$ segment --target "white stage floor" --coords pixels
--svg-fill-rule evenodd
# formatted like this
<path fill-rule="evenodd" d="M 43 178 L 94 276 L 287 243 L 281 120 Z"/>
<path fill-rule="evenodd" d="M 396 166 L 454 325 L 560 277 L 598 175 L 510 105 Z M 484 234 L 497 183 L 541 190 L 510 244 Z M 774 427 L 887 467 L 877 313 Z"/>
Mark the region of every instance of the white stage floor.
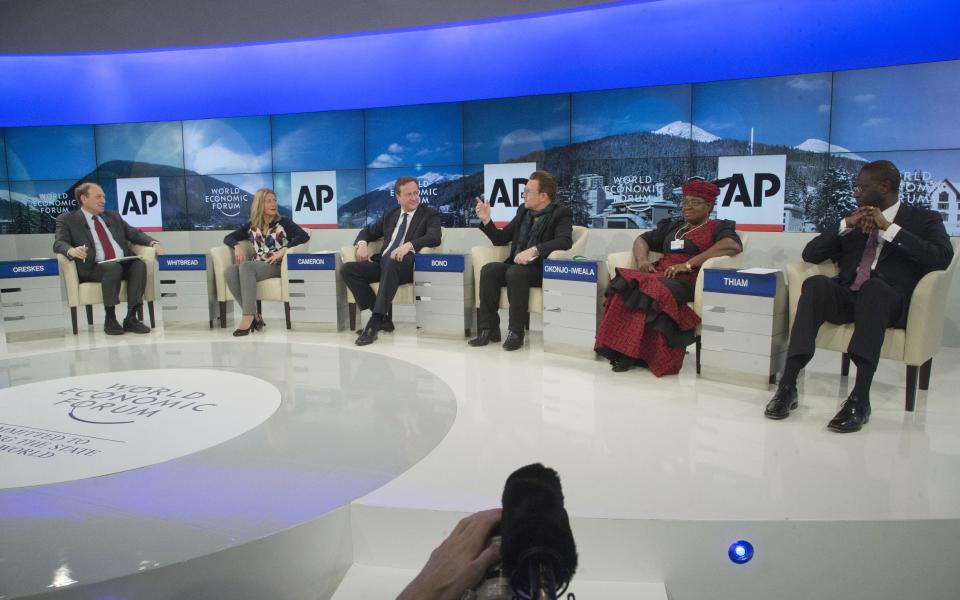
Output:
<path fill-rule="evenodd" d="M 0 363 L 6 387 L 107 370 L 204 369 L 242 373 L 270 382 L 281 392 L 282 404 L 262 425 L 210 449 L 135 470 L 83 480 L 0 491 L 0 599 L 47 593 L 49 597 L 186 598 L 328 598 L 352 564 L 354 570 L 339 598 L 394 594 L 405 573 L 414 572 L 461 514 L 498 505 L 506 476 L 521 465 L 539 461 L 559 471 L 581 554 L 581 597 L 760 598 L 960 597 L 960 420 L 958 350 L 945 349 L 934 359 L 930 392 L 919 392 L 916 413 L 904 412 L 904 368 L 883 362 L 872 391 L 872 420 L 862 432 L 840 436 L 824 428 L 847 393 L 836 353 L 820 352 L 804 374 L 800 408 L 786 421 L 769 421 L 761 414 L 771 392 L 697 378 L 691 356 L 680 375 L 657 379 L 642 368 L 616 375 L 605 361 L 544 353 L 536 331 L 521 351 L 467 347 L 466 341 L 418 337 L 412 324 L 404 324 L 364 349 L 353 345 L 355 334 L 284 330 L 274 318 L 266 332 L 235 340 L 229 330 L 157 331 L 150 335 L 109 338 L 96 329 L 63 339 L 10 344 Z M 276 558 L 288 552 L 300 555 L 242 585 L 246 561 L 258 561 L 256 547 Z M 757 545 L 757 558 L 741 568 L 726 560 L 726 545 L 741 537 Z M 271 585 L 270 573 L 287 578 L 313 565 L 318 573 L 281 590 Z M 667 591 L 644 595 L 628 583 Z M 376 569 L 383 570 L 383 586 L 376 588 Z"/>

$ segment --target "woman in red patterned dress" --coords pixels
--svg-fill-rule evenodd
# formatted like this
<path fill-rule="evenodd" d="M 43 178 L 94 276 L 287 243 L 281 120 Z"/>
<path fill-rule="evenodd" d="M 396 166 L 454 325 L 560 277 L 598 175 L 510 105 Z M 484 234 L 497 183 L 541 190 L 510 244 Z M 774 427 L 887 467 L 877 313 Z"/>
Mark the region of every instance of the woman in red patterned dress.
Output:
<path fill-rule="evenodd" d="M 633 252 L 637 262 L 637 269 L 619 268 L 608 289 L 604 315 L 596 336 L 595 351 L 610 360 L 615 372 L 625 371 L 637 364 L 646 365 L 655 376 L 678 373 L 682 365 L 686 347 L 695 341 L 695 331 L 700 319 L 688 304 L 693 300 L 696 279 L 700 266 L 711 257 L 735 255 L 742 251 L 742 246 L 733 221 L 709 219 L 720 190 L 714 183 L 694 177 L 683 185 L 682 218 L 664 219 L 652 230 L 638 236 L 634 243 Z M 648 259 L 651 250 L 663 253 L 663 257 L 654 263 Z"/>

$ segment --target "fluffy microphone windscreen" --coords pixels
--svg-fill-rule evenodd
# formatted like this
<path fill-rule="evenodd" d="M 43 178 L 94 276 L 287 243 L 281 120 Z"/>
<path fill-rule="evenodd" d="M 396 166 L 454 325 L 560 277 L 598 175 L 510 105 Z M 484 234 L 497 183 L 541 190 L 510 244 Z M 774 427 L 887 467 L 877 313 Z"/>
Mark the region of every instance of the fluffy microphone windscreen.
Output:
<path fill-rule="evenodd" d="M 554 470 L 535 463 L 518 469 L 507 478 L 502 497 L 501 546 L 501 557 L 504 568 L 507 572 L 513 572 L 519 567 L 521 558 L 531 549 L 546 549 L 559 557 L 559 564 L 554 565 L 558 586 L 570 580 L 577 567 L 577 552 L 564 502 L 560 479 Z"/>

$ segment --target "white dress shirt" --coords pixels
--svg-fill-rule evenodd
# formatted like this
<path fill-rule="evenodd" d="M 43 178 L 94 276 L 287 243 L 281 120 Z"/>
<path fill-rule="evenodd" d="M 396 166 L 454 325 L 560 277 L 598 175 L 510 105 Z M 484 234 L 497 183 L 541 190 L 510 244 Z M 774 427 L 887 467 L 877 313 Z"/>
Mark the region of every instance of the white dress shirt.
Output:
<path fill-rule="evenodd" d="M 93 220 L 94 215 L 84 208 L 80 208 L 85 217 L 94 243 L 95 251 L 95 259 L 97 263 L 105 260 L 105 254 Z M 116 257 L 124 257 L 124 252 L 114 238 L 102 214 L 98 218 L 106 233 L 108 238 L 113 246 Z"/>
<path fill-rule="evenodd" d="M 384 249 L 389 248 L 393 243 L 398 235 L 403 216 L 405 213 L 407 216 L 407 226 L 404 234 L 404 240 L 410 232 L 410 226 L 417 210 L 416 207 L 413 211 L 407 212 L 401 211 L 401 214 L 398 219 L 397 224 L 388 243 L 385 243 Z M 401 239 L 399 243 L 403 243 L 403 239 Z"/>

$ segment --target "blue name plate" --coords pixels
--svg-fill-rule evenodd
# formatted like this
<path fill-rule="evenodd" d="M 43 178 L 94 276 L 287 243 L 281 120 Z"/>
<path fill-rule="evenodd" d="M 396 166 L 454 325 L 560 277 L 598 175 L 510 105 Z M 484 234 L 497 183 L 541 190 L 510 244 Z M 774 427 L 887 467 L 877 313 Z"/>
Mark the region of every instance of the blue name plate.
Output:
<path fill-rule="evenodd" d="M 762 274 L 744 273 L 739 272 L 735 269 L 706 269 L 704 273 L 704 291 L 732 294 L 771 297 L 776 296 L 777 282 L 777 273 Z"/>
<path fill-rule="evenodd" d="M 50 276 L 59 275 L 58 263 L 56 259 L 43 259 L 41 260 L 13 261 L 4 261 L 0 262 L 0 278 L 10 278 L 31 277 Z"/>
<path fill-rule="evenodd" d="M 462 273 L 465 269 L 465 260 L 464 255 L 446 254 L 415 254 L 415 271 L 426 272 L 451 272 Z"/>
<path fill-rule="evenodd" d="M 291 270 L 336 270 L 336 253 L 328 253 L 326 254 L 297 254 L 287 255 L 288 267 Z"/>
<path fill-rule="evenodd" d="M 162 255 L 157 258 L 159 271 L 195 271 L 206 270 L 206 256 L 202 254 L 173 254 L 171 255 Z"/>
<path fill-rule="evenodd" d="M 550 260 L 543 261 L 543 278 L 596 283 L 598 280 L 598 263 L 594 261 Z"/>

